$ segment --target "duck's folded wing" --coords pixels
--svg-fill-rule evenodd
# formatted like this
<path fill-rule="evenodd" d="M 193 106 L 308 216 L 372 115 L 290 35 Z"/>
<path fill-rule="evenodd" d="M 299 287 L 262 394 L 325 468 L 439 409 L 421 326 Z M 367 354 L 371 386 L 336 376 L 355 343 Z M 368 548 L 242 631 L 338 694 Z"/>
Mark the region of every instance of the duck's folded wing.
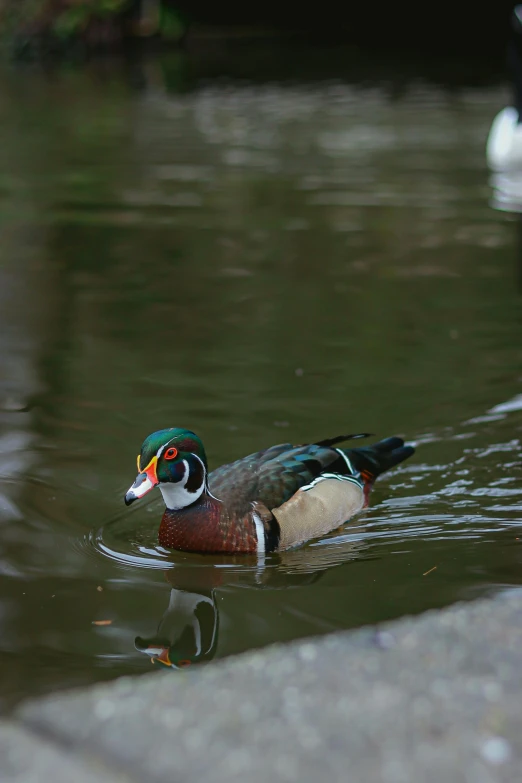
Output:
<path fill-rule="evenodd" d="M 269 509 L 279 506 L 292 497 L 299 488 L 309 484 L 327 470 L 342 474 L 353 474 L 348 462 L 337 450 L 315 444 L 296 446 L 289 444 L 281 444 L 265 451 L 256 453 L 218 469 L 211 474 L 209 483 L 211 492 L 221 499 L 237 508 L 256 501 L 261 502 Z"/>

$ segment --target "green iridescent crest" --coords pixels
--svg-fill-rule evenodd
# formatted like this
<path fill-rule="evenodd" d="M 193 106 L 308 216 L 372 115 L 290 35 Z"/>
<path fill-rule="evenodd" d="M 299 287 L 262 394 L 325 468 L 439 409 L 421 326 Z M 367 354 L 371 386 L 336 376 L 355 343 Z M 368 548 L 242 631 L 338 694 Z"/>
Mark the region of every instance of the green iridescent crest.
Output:
<path fill-rule="evenodd" d="M 168 445 L 177 449 L 180 455 L 191 453 L 196 454 L 202 461 L 207 469 L 207 461 L 205 451 L 202 442 L 196 434 L 186 429 L 180 428 L 169 428 L 154 432 L 145 439 L 141 447 L 139 461 L 142 470 L 148 465 L 153 457 L 157 455 L 160 449 L 164 446 Z"/>

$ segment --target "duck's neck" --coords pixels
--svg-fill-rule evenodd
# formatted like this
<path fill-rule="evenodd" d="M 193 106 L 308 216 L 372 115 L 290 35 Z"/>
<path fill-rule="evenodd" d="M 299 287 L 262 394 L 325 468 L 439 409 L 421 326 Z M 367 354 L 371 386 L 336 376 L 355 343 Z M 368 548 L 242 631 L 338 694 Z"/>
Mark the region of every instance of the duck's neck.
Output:
<path fill-rule="evenodd" d="M 205 491 L 205 483 L 203 483 L 193 491 L 187 486 L 181 486 L 181 484 L 166 483 L 164 484 L 159 484 L 159 488 L 162 494 L 166 508 L 170 511 L 180 511 L 191 506 L 199 500 Z"/>
<path fill-rule="evenodd" d="M 181 481 L 176 482 L 160 483 L 159 486 L 167 509 L 171 511 L 178 511 L 191 506 L 198 501 L 207 490 L 207 475 L 205 466 L 201 459 L 192 453 L 183 462 L 185 469 L 184 475 Z"/>

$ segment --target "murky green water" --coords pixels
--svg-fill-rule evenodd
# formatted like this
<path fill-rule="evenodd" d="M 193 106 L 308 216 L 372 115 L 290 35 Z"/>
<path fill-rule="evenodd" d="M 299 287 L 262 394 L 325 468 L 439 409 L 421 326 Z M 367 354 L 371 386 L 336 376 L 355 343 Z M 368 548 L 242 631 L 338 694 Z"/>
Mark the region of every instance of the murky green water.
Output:
<path fill-rule="evenodd" d="M 484 145 L 488 127 L 506 94 L 495 88 L 435 85 L 402 75 L 399 90 L 387 70 L 356 81 L 194 81 L 183 91 L 183 80 L 152 61 L 137 80 L 116 65 L 46 73 L 33 69 L 1 73 L 0 108 L 0 625 L 1 703 L 5 706 L 30 694 L 152 669 L 149 656 L 135 647 L 169 648 L 171 662 L 184 665 L 274 642 L 378 621 L 519 585 L 522 581 L 521 466 L 522 388 L 518 223 L 490 207 Z M 314 440 L 349 430 L 369 430 L 381 437 L 398 433 L 419 444 L 415 458 L 377 483 L 368 512 L 330 537 L 268 561 L 264 571 L 250 560 L 161 553 L 154 542 L 162 508 L 159 499 L 126 509 L 121 498 L 135 476 L 135 455 L 148 432 L 167 426 L 188 426 L 203 436 L 212 466 L 276 442 Z"/>

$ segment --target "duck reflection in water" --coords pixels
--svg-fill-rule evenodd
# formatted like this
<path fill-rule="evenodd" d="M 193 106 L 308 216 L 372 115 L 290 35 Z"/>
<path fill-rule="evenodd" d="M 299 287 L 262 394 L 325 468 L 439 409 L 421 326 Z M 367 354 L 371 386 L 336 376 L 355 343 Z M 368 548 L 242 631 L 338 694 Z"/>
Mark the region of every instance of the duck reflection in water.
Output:
<path fill-rule="evenodd" d="M 155 635 L 148 638 L 138 636 L 135 640 L 136 649 L 150 656 L 152 663 L 157 662 L 174 669 L 183 668 L 193 663 L 212 659 L 215 654 L 218 640 L 219 616 L 214 591 L 192 592 L 172 588 L 168 606 L 159 624 Z"/>
<path fill-rule="evenodd" d="M 351 560 L 359 559 L 361 552 L 368 547 L 365 542 L 357 539 L 340 542 L 338 536 L 329 544 L 327 540 L 322 544 L 271 555 L 260 569 L 257 558 L 246 558 L 242 556 L 202 556 L 195 554 L 184 555 L 184 560 L 165 572 L 165 577 L 171 588 L 168 606 L 159 623 L 155 634 L 149 637 L 136 636 L 135 649 L 151 657 L 152 662 L 177 670 L 192 664 L 212 660 L 218 649 L 220 624 L 218 602 L 220 589 L 235 587 L 250 589 L 281 590 L 307 587 L 317 582 L 326 572 Z"/>

